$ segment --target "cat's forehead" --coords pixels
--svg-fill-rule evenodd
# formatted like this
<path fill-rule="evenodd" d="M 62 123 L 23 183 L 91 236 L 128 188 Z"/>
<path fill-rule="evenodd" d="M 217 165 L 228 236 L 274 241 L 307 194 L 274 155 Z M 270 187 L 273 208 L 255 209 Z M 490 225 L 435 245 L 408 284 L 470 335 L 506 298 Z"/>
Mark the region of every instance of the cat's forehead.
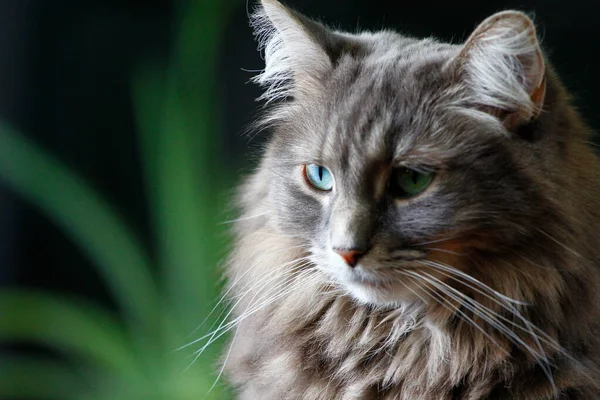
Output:
<path fill-rule="evenodd" d="M 323 93 L 326 106 L 319 147 L 323 159 L 334 159 L 345 156 L 360 155 L 365 158 L 388 160 L 410 149 L 418 139 L 415 135 L 423 135 L 428 131 L 439 129 L 440 120 L 436 118 L 452 100 L 453 84 L 452 75 L 446 66 L 457 50 L 451 45 L 438 43 L 432 40 L 419 40 L 404 38 L 396 34 L 385 33 L 377 35 L 370 35 L 362 39 L 365 50 L 357 56 L 343 58 L 331 78 L 329 88 Z"/>
<path fill-rule="evenodd" d="M 385 67 L 390 66 L 394 67 L 403 64 L 416 66 L 436 58 L 443 58 L 447 59 L 456 54 L 460 50 L 460 46 L 444 43 L 432 38 L 416 38 L 404 36 L 392 31 L 382 31 L 374 33 L 362 33 L 358 35 L 353 35 L 356 44 L 363 50 L 354 54 L 361 54 L 362 57 L 355 57 L 355 60 L 364 62 L 374 66 Z M 346 40 L 350 37 L 346 35 Z"/>

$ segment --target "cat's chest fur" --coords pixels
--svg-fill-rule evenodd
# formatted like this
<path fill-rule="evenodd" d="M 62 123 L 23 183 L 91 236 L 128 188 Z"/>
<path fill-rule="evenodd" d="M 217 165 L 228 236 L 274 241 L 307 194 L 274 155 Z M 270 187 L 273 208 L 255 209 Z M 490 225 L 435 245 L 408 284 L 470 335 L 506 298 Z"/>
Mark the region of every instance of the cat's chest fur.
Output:
<path fill-rule="evenodd" d="M 231 356 L 228 362 L 230 372 L 244 384 L 239 399 L 381 399 L 425 399 L 480 398 L 492 389 L 495 377 L 489 371 L 502 368 L 503 358 L 499 353 L 497 358 L 489 348 L 479 348 L 477 343 L 454 343 L 451 332 L 442 330 L 426 320 L 419 308 L 401 307 L 391 311 L 376 310 L 356 304 L 348 297 L 328 297 L 308 288 L 299 288 L 291 297 L 292 301 L 259 313 L 241 324 L 232 344 Z M 476 361 L 484 357 L 488 360 L 484 366 Z"/>

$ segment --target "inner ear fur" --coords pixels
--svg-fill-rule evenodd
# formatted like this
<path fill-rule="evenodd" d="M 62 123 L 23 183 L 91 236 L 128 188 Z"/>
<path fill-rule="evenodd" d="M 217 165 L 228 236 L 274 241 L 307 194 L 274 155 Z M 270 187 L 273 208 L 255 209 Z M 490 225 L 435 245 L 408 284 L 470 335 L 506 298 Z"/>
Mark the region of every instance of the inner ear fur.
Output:
<path fill-rule="evenodd" d="M 519 126 L 537 119 L 542 111 L 546 92 L 546 66 L 533 21 L 524 13 L 517 11 L 505 11 L 490 16 L 479 25 L 467 40 L 458 56 L 458 62 L 461 75 L 469 87 L 470 100 L 481 109 L 499 118 L 508 129 L 517 129 Z"/>

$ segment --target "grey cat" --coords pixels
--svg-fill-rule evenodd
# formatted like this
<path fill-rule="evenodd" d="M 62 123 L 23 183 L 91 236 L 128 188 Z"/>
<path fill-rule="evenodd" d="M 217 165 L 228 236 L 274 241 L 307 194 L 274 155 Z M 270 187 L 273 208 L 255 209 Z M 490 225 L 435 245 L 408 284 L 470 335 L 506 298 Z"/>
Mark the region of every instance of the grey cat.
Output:
<path fill-rule="evenodd" d="M 229 284 L 226 295 L 232 304 L 234 333 L 224 358 L 224 368 L 240 399 L 600 399 L 600 288 L 599 275 L 600 168 L 591 146 L 591 134 L 573 108 L 564 89 L 541 51 L 533 22 L 524 14 L 513 10 L 495 14 L 480 24 L 464 44 L 445 44 L 431 39 L 419 40 L 388 31 L 351 34 L 328 29 L 273 0 L 262 0 L 252 21 L 265 54 L 266 68 L 255 80 L 266 88 L 262 98 L 272 106 L 260 124 L 273 130 L 260 165 L 239 190 L 240 219 L 235 223 L 235 246 L 227 270 Z"/>

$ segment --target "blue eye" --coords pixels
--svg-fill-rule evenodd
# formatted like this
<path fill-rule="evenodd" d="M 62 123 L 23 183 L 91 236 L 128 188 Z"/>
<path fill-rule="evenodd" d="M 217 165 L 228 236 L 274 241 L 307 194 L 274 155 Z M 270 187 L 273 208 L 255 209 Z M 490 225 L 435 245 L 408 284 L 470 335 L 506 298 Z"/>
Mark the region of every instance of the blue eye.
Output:
<path fill-rule="evenodd" d="M 310 185 L 319 190 L 324 191 L 330 191 L 333 187 L 333 177 L 329 170 L 325 167 L 314 164 L 309 164 L 304 166 L 304 172 L 305 178 Z"/>

